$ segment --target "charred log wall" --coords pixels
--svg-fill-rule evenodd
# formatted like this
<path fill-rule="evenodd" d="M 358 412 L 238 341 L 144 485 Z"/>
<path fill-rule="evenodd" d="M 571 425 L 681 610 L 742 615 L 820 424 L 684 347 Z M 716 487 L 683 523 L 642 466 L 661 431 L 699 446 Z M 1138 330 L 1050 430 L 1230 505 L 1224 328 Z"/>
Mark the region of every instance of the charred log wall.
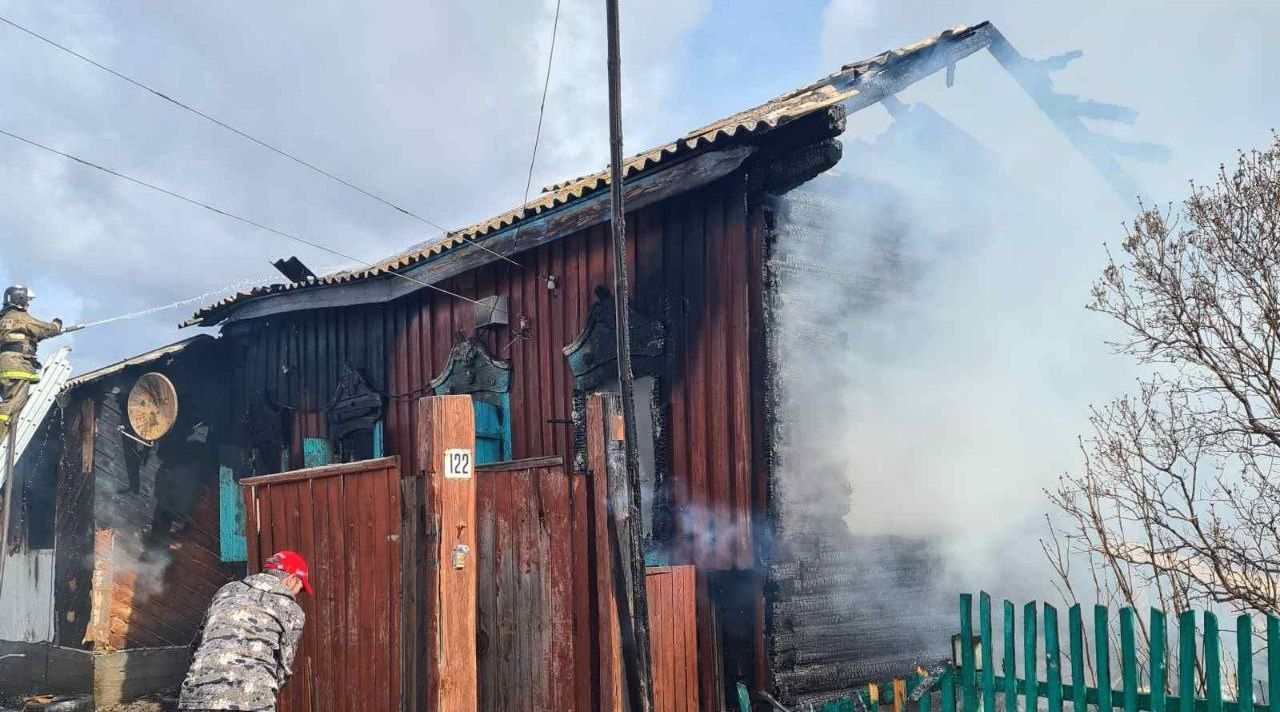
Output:
<path fill-rule="evenodd" d="M 770 426 L 770 504 L 774 533 L 766 588 L 768 668 L 778 697 L 786 704 L 815 704 L 845 696 L 861 684 L 904 674 L 947 653 L 946 608 L 930 578 L 940 568 L 936 551 L 927 541 L 889 536 L 855 536 L 849 528 L 858 507 L 893 507 L 893 502 L 860 502 L 856 495 L 857 465 L 831 456 L 834 448 L 810 447 L 820 421 L 839 421 L 842 412 L 830 394 L 847 384 L 814 382 L 814 370 L 804 364 L 841 358 L 843 338 L 858 338 L 831 316 L 847 309 L 872 308 L 894 271 L 893 243 L 867 252 L 867 264 L 850 266 L 820 257 L 831 254 L 830 241 L 848 238 L 834 230 L 829 210 L 841 209 L 819 190 L 806 188 L 770 202 L 767 212 L 769 255 L 765 278 L 769 413 L 776 414 Z M 816 298 L 837 300 L 840 310 L 816 302 Z M 808 289 L 817 279 L 825 285 L 820 291 Z"/>
<path fill-rule="evenodd" d="M 211 349 L 192 348 L 167 361 L 124 371 L 80 389 L 73 395 L 92 403 L 93 420 L 90 490 L 93 498 L 90 536 L 91 566 L 88 620 L 81 640 L 98 652 L 189 644 L 193 639 L 209 600 L 216 588 L 242 572 L 243 565 L 223 563 L 220 558 L 217 441 L 228 428 L 220 362 Z M 149 447 L 128 436 L 127 398 L 135 380 L 146 371 L 158 371 L 171 378 L 179 395 L 179 419 L 165 436 Z M 65 644 L 81 645 L 80 639 Z"/>

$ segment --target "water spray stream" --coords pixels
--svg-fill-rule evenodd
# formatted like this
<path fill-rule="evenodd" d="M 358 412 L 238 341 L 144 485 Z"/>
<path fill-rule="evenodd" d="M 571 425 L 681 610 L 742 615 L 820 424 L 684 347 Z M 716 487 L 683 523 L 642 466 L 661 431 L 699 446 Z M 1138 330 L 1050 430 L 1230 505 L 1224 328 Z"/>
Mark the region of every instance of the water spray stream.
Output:
<path fill-rule="evenodd" d="M 272 275 L 260 275 L 254 277 L 246 278 L 179 300 L 119 315 L 80 324 L 66 328 L 63 333 L 68 333 L 106 324 L 135 319 L 190 304 L 205 302 L 226 293 L 243 289 L 272 281 Z M 338 265 L 323 269 L 326 274 L 342 269 L 345 265 Z"/>

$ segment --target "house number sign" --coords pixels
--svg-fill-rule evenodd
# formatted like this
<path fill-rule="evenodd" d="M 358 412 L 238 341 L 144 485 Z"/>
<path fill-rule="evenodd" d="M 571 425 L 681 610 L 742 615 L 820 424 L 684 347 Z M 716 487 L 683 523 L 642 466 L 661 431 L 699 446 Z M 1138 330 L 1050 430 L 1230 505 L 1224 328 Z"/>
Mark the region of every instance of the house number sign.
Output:
<path fill-rule="evenodd" d="M 446 479 L 471 479 L 473 472 L 473 452 L 469 449 L 446 449 L 444 453 L 444 475 Z"/>

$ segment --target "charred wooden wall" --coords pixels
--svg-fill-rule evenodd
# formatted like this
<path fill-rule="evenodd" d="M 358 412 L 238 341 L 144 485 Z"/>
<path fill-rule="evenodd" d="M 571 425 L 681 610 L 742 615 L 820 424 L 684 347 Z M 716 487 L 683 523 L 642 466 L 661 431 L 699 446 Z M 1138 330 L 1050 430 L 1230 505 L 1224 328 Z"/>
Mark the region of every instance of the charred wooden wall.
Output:
<path fill-rule="evenodd" d="M 511 362 L 512 458 L 559 456 L 572 463 L 574 383 L 562 349 L 582 333 L 597 285 L 611 285 L 611 247 L 607 225 L 598 225 L 518 256 L 524 268 L 498 261 L 440 285 L 469 298 L 498 294 L 508 297 L 512 328 L 475 330 L 472 304 L 427 289 L 388 304 L 307 311 L 231 324 L 225 332 L 234 363 L 238 413 L 256 396 L 298 413 L 285 416 L 296 432 L 284 434 L 286 444 L 299 435 L 324 437 L 326 424 L 321 414 L 345 363 L 362 370 L 373 388 L 388 394 L 385 454 L 401 455 L 407 472 L 420 468 L 412 439 L 416 427 L 414 403 L 445 366 L 458 333 L 478 338 L 492 356 Z M 667 325 L 667 369 L 660 379 L 667 407 L 660 425 L 669 468 L 674 531 L 671 563 L 693 563 L 708 569 L 752 569 L 755 561 L 753 521 L 761 477 L 752 463 L 751 359 L 753 276 L 761 273 L 749 244 L 744 174 L 738 173 L 691 193 L 640 210 L 627 217 L 635 308 Z M 555 277 L 555 289 L 548 289 L 547 276 Z M 528 332 L 516 329 L 523 319 Z"/>
<path fill-rule="evenodd" d="M 99 652 L 148 647 L 179 646 L 191 643 L 213 590 L 242 572 L 243 566 L 223 563 L 220 558 L 217 443 L 226 433 L 229 419 L 218 358 L 206 344 L 163 362 L 120 372 L 73 389 L 67 411 L 69 428 L 62 459 L 56 506 L 59 642 L 70 647 L 87 646 Z M 170 432 L 149 448 L 127 437 L 127 397 L 135 379 L 146 371 L 161 371 L 173 381 L 179 395 L 179 417 Z"/>
<path fill-rule="evenodd" d="M 791 706 L 820 705 L 833 698 L 846 697 L 858 685 L 903 675 L 946 656 L 950 617 L 936 585 L 941 560 L 934 542 L 920 538 L 854 535 L 848 523 L 859 519 L 859 509 L 886 506 L 884 502 L 855 501 L 858 455 L 829 441 L 843 434 L 814 425 L 817 420 L 846 424 L 859 422 L 845 408 L 846 396 L 862 386 L 845 375 L 862 372 L 852 356 L 838 368 L 821 368 L 867 338 L 863 320 L 875 316 L 901 277 L 901 256 L 896 253 L 896 226 L 882 223 L 874 181 L 843 182 L 816 181 L 812 187 L 770 202 L 768 238 L 771 255 L 767 280 L 768 384 L 769 412 L 781 414 L 772 438 L 782 452 L 770 452 L 770 515 L 775 534 L 768 572 L 767 598 L 770 671 L 782 702 Z M 823 280 L 821 289 L 812 289 L 815 280 Z"/>

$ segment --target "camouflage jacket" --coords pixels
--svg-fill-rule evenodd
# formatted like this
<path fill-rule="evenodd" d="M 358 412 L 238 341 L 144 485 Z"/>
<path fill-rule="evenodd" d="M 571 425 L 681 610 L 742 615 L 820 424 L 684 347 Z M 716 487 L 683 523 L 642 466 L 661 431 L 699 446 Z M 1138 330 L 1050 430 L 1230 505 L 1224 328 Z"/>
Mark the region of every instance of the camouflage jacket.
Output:
<path fill-rule="evenodd" d="M 274 711 L 276 706 L 277 693 L 289 676 L 305 621 L 305 613 L 273 573 L 259 573 L 225 585 L 215 593 L 196 644 L 193 660 L 181 689 L 179 709 Z"/>
<path fill-rule="evenodd" d="M 41 321 L 22 309 L 8 308 L 0 312 L 0 351 L 20 353 L 24 356 L 32 357 L 36 356 L 36 346 L 39 341 L 58 335 L 62 332 L 61 321 L 47 322 Z"/>

